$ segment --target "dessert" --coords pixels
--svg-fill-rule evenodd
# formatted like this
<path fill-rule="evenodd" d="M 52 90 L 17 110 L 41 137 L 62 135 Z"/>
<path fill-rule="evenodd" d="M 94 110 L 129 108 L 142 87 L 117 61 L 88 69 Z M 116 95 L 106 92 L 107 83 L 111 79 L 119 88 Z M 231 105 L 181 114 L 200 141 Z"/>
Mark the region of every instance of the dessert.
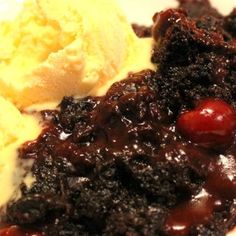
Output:
<path fill-rule="evenodd" d="M 179 0 L 180 7 L 154 14 L 152 30 L 135 25 L 134 28 L 139 36 L 148 36 L 152 31 L 153 49 L 150 59 L 155 66 L 135 73 L 129 73 L 126 79 L 115 83 L 101 96 L 87 96 L 80 98 L 65 96 L 56 109 L 48 109 L 40 111 L 44 127 L 37 139 L 25 143 L 19 148 L 18 157 L 21 161 L 32 161 L 31 173 L 35 179 L 30 185 L 23 181 L 20 186 L 20 196 L 8 202 L 1 220 L 8 226 L 0 231 L 0 235 L 30 235 L 149 235 L 172 236 L 191 235 L 224 236 L 236 226 L 236 137 L 236 77 L 236 10 L 225 18 L 205 0 Z"/>

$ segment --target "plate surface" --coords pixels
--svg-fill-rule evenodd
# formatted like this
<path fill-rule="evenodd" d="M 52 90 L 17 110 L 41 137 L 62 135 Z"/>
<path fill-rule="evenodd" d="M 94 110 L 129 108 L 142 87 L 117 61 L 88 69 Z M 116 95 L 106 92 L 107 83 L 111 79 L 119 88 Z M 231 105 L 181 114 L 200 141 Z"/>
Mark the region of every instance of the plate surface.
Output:
<path fill-rule="evenodd" d="M 162 10 L 169 7 L 174 7 L 178 5 L 177 1 L 173 0 L 117 0 L 121 6 L 125 11 L 130 21 L 133 22 L 139 23 L 148 25 L 152 23 L 152 17 L 155 12 Z M 218 8 L 219 11 L 224 14 L 228 14 L 232 9 L 234 7 L 236 7 L 236 0 L 211 0 L 212 5 L 213 5 Z"/>

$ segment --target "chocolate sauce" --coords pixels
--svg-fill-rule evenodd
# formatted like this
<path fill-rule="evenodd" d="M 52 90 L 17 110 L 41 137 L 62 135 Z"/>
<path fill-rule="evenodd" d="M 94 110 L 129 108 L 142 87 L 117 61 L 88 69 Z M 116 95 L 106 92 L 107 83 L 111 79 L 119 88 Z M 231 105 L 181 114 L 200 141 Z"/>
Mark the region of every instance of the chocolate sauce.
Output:
<path fill-rule="evenodd" d="M 153 209 L 162 209 L 166 212 L 163 223 L 158 230 L 167 235 L 196 235 L 191 231 L 200 225 L 210 225 L 216 221 L 215 213 L 221 215 L 224 222 L 231 221 L 233 216 L 227 207 L 232 205 L 236 195 L 236 162 L 234 153 L 236 149 L 236 143 L 225 150 L 210 150 L 189 142 L 176 131 L 175 118 L 160 109 L 158 103 L 158 94 L 154 72 L 150 71 L 144 71 L 138 74 L 131 75 L 128 79 L 113 85 L 104 97 L 88 97 L 81 100 L 76 100 L 72 98 L 65 98 L 60 105 L 60 111 L 44 111 L 44 117 L 50 118 L 45 129 L 37 140 L 31 143 L 26 143 L 21 150 L 21 158 L 36 159 L 32 170 L 37 180 L 31 189 L 24 189 L 22 199 L 8 207 L 8 218 L 10 222 L 22 225 L 37 225 L 49 212 L 45 209 L 45 213 L 36 217 L 33 210 L 36 206 L 31 202 L 43 202 L 42 205 L 50 209 L 52 219 L 38 226 L 37 230 L 42 230 L 47 236 L 51 230 L 51 220 L 58 218 L 57 211 L 62 212 L 62 216 L 70 219 L 72 214 L 80 214 L 81 208 L 73 210 L 73 194 L 80 201 L 81 193 L 76 192 L 85 191 L 91 185 L 94 189 L 97 184 L 94 178 L 99 179 L 106 162 L 110 163 L 108 168 L 111 172 L 105 186 L 111 181 L 111 187 L 116 194 L 110 199 L 109 195 L 93 201 L 94 205 L 108 196 L 111 201 L 121 196 L 128 191 L 128 196 L 111 203 L 111 208 L 107 210 L 103 220 L 99 222 L 91 216 L 95 224 L 88 229 L 81 215 L 75 223 L 86 228 L 80 231 L 92 234 L 93 230 L 109 234 L 109 228 L 106 224 L 110 214 L 116 217 L 119 211 L 110 209 L 120 209 L 125 203 L 127 208 L 131 208 L 125 199 L 136 202 L 140 198 L 142 203 L 148 207 L 157 204 Z M 32 207 L 32 212 L 23 216 L 21 210 L 23 206 Z M 55 176 L 47 176 L 51 168 L 56 170 Z M 134 231 L 138 230 L 137 226 L 130 224 Z M 98 183 L 99 188 L 104 188 L 104 183 Z M 45 167 L 51 162 L 49 170 Z M 226 225 L 224 230 L 228 230 L 230 226 Z M 130 197 L 136 193 L 139 197 Z M 128 221 L 126 217 L 122 216 L 123 220 Z M 76 181 L 69 182 L 76 177 Z M 58 163 L 54 164 L 53 159 Z M 63 184 L 59 181 L 67 182 Z"/>

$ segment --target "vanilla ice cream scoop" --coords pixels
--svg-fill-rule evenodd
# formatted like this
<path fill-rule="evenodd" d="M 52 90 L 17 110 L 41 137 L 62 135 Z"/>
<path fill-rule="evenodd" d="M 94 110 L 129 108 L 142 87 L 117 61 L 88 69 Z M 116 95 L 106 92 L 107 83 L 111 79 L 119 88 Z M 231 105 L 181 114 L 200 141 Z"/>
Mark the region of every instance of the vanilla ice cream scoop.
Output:
<path fill-rule="evenodd" d="M 136 37 L 125 17 L 115 1 L 107 0 L 32 0 L 28 0 L 19 14 L 15 21 L 1 22 L 0 27 L 0 94 L 9 99 L 19 107 L 23 108 L 33 104 L 48 102 L 58 102 L 63 96 L 70 95 L 78 96 L 93 95 L 103 95 L 110 83 L 124 78 L 128 72 L 135 72 L 145 68 L 152 68 L 150 61 L 151 39 L 140 39 Z"/>
<path fill-rule="evenodd" d="M 3 206 L 11 199 L 18 196 L 19 186 L 24 180 L 26 172 L 22 165 L 31 165 L 30 161 L 25 161 L 20 164 L 20 160 L 18 157 L 18 149 L 24 142 L 35 139 L 39 134 L 41 132 L 41 128 L 39 124 L 39 120 L 33 116 L 26 115 L 21 113 L 14 105 L 0 96 L 0 157 L 0 189 L 5 193 L 0 195 L 0 208 Z M 28 175 L 26 181 L 31 181 Z"/>

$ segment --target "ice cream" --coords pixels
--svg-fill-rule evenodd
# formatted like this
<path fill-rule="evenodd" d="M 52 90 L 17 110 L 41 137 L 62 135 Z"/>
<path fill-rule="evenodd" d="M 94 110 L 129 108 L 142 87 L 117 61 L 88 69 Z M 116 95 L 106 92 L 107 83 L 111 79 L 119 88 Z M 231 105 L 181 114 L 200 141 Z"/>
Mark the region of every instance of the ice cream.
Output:
<path fill-rule="evenodd" d="M 128 72 L 135 72 L 145 68 L 152 68 L 150 61 L 151 39 L 138 39 L 133 32 L 130 25 L 115 1 L 107 0 L 35 0 L 28 0 L 14 22 L 4 22 L 0 24 L 0 94 L 9 99 L 19 107 L 23 108 L 30 105 L 47 102 L 58 102 L 63 96 L 68 95 L 82 96 L 89 95 L 102 95 L 113 82 L 124 78 Z"/>
<path fill-rule="evenodd" d="M 25 172 L 24 168 L 18 168 L 20 165 L 20 161 L 17 156 L 17 150 L 20 145 L 26 141 L 35 139 L 41 131 L 41 128 L 39 124 L 39 120 L 32 116 L 26 115 L 21 114 L 19 110 L 12 104 L 8 101 L 1 97 L 0 98 L 0 157 L 0 189 L 5 193 L 0 195 L 0 207 L 9 201 L 13 197 L 17 197 L 17 190 L 20 184 L 25 176 Z M 26 162 L 22 165 L 30 165 L 30 162 Z M 28 175 L 27 179 L 28 181 L 30 177 Z"/>

